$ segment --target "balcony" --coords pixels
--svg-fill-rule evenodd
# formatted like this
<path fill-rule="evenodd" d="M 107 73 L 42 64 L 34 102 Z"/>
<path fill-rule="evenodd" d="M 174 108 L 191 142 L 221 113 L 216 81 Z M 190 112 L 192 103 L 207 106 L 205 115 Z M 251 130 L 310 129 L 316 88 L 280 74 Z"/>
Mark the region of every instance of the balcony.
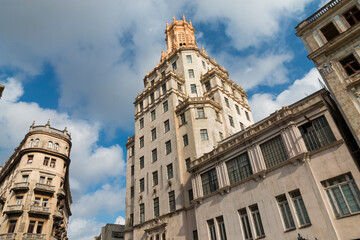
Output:
<path fill-rule="evenodd" d="M 24 240 L 33 239 L 45 239 L 45 234 L 30 233 L 26 233 L 24 234 L 22 239 Z"/>
<path fill-rule="evenodd" d="M 58 191 L 57 195 L 60 197 L 65 197 L 66 195 L 65 190 L 63 188 L 59 188 Z"/>
<path fill-rule="evenodd" d="M 36 185 L 34 189 L 36 191 L 40 192 L 44 192 L 53 194 L 55 192 L 54 188 L 56 187 L 54 186 L 53 186 L 46 184 L 40 183 L 36 183 Z"/>
<path fill-rule="evenodd" d="M 32 205 L 31 204 L 30 209 L 29 213 L 31 214 L 44 215 L 50 215 L 50 209 L 49 207 L 45 207 L 38 205 Z"/>
<path fill-rule="evenodd" d="M 0 234 L 0 240 L 6 240 L 4 239 L 9 240 L 11 240 L 9 239 L 13 240 L 15 239 L 16 233 L 6 233 L 4 234 Z"/>
<path fill-rule="evenodd" d="M 57 210 L 55 210 L 53 217 L 59 219 L 63 219 L 63 213 L 61 211 Z"/>
<path fill-rule="evenodd" d="M 23 205 L 8 205 L 5 211 L 3 211 L 7 214 L 19 214 L 20 212 L 20 215 L 23 211 Z"/>
<path fill-rule="evenodd" d="M 29 190 L 29 182 L 17 182 L 19 183 L 14 183 L 13 187 L 12 188 L 13 191 L 18 191 L 27 190 L 25 191 Z"/>

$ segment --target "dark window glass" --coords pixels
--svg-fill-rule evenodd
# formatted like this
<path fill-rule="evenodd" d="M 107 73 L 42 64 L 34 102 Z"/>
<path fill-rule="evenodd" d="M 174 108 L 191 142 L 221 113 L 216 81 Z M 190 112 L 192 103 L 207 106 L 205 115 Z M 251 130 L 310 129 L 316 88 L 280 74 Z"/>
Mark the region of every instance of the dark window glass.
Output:
<path fill-rule="evenodd" d="M 327 40 L 328 41 L 332 40 L 334 38 L 338 35 L 339 35 L 339 32 L 335 26 L 331 21 L 330 23 L 324 26 L 324 27 L 320 29 L 323 34 Z"/>
<path fill-rule="evenodd" d="M 167 169 L 168 179 L 174 178 L 173 177 L 173 169 L 172 164 L 168 164 L 170 165 L 167 165 Z"/>
<path fill-rule="evenodd" d="M 225 228 L 225 224 L 224 221 L 223 216 L 220 216 L 216 218 L 216 219 L 218 226 L 220 238 L 222 240 L 227 240 L 226 232 Z"/>
<path fill-rule="evenodd" d="M 209 230 L 210 238 L 212 240 L 217 240 L 216 235 L 216 233 L 214 221 L 212 218 L 211 220 L 209 220 L 207 221 Z"/>
<path fill-rule="evenodd" d="M 144 178 L 140 179 L 140 192 L 143 192 L 144 190 L 145 185 L 144 180 Z"/>
<path fill-rule="evenodd" d="M 349 76 L 359 71 L 360 69 L 360 65 L 356 58 L 355 58 L 353 54 L 350 54 L 350 55 L 341 60 L 340 61 L 341 65 L 342 65 L 346 72 Z"/>
<path fill-rule="evenodd" d="M 175 193 L 176 192 L 172 191 L 168 193 L 169 197 L 169 206 L 170 212 L 172 212 L 176 211 L 176 206 L 175 197 Z"/>
<path fill-rule="evenodd" d="M 267 169 L 275 166 L 286 160 L 288 158 L 286 149 L 282 139 L 281 135 L 278 136 L 260 145 L 260 146 L 264 159 Z"/>
<path fill-rule="evenodd" d="M 232 184 L 248 177 L 252 174 L 252 171 L 249 158 L 247 152 L 246 152 L 242 154 L 227 162 L 226 162 L 230 184 Z"/>
<path fill-rule="evenodd" d="M 352 26 L 359 22 L 360 20 L 360 13 L 359 9 L 355 6 L 348 11 L 343 14 L 343 15 L 349 24 Z"/>
<path fill-rule="evenodd" d="M 206 195 L 211 193 L 215 191 L 219 188 L 218 183 L 216 172 L 215 168 L 214 168 L 202 174 L 201 175 L 203 191 L 203 194 Z"/>
<path fill-rule="evenodd" d="M 157 197 L 153 199 L 154 205 L 154 215 L 155 217 L 159 217 L 159 198 Z"/>
<path fill-rule="evenodd" d="M 140 206 L 140 223 L 143 223 L 145 220 L 145 207 L 144 203 L 141 203 Z"/>

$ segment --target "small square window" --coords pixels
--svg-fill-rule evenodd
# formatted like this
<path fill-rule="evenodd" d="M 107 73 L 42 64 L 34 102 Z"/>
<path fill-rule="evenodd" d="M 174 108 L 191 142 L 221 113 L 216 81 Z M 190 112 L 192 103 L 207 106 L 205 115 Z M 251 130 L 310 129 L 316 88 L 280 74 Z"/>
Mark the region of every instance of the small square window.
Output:
<path fill-rule="evenodd" d="M 191 55 L 186 55 L 187 63 L 192 63 L 192 59 Z"/>
<path fill-rule="evenodd" d="M 194 74 L 194 70 L 192 69 L 188 69 L 189 78 L 194 78 L 195 77 Z"/>

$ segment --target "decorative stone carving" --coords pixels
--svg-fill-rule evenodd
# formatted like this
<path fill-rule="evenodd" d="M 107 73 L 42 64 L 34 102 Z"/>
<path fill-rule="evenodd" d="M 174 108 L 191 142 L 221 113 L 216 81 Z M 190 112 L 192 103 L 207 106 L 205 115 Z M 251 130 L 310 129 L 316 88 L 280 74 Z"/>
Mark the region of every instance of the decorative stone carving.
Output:
<path fill-rule="evenodd" d="M 322 76 L 325 76 L 329 74 L 334 71 L 334 69 L 332 65 L 331 61 L 328 61 L 318 68 Z"/>

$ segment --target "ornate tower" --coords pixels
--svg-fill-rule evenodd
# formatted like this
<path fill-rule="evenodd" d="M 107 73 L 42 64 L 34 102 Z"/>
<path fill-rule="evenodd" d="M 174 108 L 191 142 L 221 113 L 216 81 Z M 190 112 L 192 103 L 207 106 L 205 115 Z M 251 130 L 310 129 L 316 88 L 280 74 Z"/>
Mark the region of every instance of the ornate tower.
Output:
<path fill-rule="evenodd" d="M 126 239 L 192 239 L 196 234 L 196 223 L 195 219 L 192 186 L 190 175 L 187 171 L 191 161 L 211 151 L 222 139 L 242 130 L 253 123 L 251 112 L 245 91 L 230 79 L 227 71 L 207 55 L 204 49 L 200 50 L 196 44 L 194 27 L 183 18 L 182 20 L 173 20 L 172 25 L 166 27 L 166 34 L 167 52 L 162 51 L 161 62 L 150 72 L 144 77 L 144 90 L 135 98 L 135 135 L 128 139 L 127 145 L 127 182 L 126 205 Z"/>
<path fill-rule="evenodd" d="M 0 217 L 0 239 L 14 239 L 18 240 L 35 239 L 68 239 L 67 234 L 67 228 L 70 215 L 71 217 L 70 205 L 72 201 L 71 197 L 68 177 L 70 160 L 71 138 L 65 127 L 63 131 L 51 127 L 49 122 L 43 126 L 31 126 L 29 131 L 21 142 L 0 172 L 0 200 L 2 209 L 2 213 Z"/>

